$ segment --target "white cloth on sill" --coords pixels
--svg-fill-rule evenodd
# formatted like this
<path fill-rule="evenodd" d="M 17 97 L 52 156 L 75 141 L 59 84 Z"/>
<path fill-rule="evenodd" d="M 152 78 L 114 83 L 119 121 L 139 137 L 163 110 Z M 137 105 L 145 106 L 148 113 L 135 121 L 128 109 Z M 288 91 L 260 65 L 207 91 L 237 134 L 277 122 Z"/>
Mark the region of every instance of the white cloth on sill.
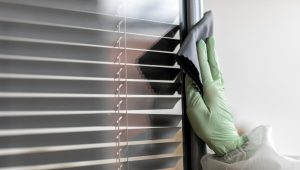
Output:
<path fill-rule="evenodd" d="M 247 135 L 248 139 L 248 142 L 244 144 L 241 148 L 237 148 L 237 149 L 229 153 L 223 157 L 217 157 L 212 154 L 207 154 L 201 159 L 201 163 L 204 170 L 300 170 L 300 157 L 290 157 L 279 154 L 274 146 L 272 136 L 272 128 L 269 126 L 259 126 L 253 130 Z"/>

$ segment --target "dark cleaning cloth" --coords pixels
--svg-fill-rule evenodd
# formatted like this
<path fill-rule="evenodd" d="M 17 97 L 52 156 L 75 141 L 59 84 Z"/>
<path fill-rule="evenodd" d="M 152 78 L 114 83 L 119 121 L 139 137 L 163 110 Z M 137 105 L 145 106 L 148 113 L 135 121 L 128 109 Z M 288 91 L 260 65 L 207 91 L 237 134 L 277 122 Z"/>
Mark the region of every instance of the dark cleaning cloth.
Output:
<path fill-rule="evenodd" d="M 211 11 L 207 11 L 204 15 L 200 21 L 194 25 L 192 29 L 189 32 L 181 46 L 181 47 L 176 56 L 176 60 L 186 74 L 188 74 L 196 84 L 203 95 L 202 90 L 202 85 L 200 75 L 199 61 L 198 60 L 196 43 L 201 39 L 205 41 L 207 38 L 212 36 L 213 34 L 213 16 Z"/>

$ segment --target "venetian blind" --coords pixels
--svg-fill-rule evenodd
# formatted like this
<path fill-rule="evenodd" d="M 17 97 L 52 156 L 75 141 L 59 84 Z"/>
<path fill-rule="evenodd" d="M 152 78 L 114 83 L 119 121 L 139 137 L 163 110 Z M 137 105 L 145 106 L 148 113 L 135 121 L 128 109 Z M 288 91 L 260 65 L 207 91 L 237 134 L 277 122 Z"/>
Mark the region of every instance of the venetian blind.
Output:
<path fill-rule="evenodd" d="M 178 1 L 173 0 L 16 0 L 0 0 L 0 170 L 38 170 L 54 169 L 77 170 L 115 170 L 182 169 L 181 96 L 177 91 L 180 85 L 179 78 L 180 69 L 175 63 L 174 56 L 179 48 L 179 23 L 178 18 L 179 12 Z"/>

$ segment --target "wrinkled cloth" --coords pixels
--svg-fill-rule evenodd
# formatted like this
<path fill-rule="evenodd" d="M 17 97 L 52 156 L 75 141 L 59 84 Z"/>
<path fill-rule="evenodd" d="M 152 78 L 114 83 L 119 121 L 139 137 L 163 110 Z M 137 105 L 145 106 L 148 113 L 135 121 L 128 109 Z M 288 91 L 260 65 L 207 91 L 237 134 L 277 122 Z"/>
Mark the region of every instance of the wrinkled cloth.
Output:
<path fill-rule="evenodd" d="M 272 128 L 269 126 L 259 126 L 250 132 L 247 136 L 248 140 L 243 146 L 239 147 L 231 152 L 222 157 L 219 157 L 213 154 L 208 154 L 204 156 L 201 160 L 203 170 L 300 170 L 300 157 L 290 157 L 282 155 L 276 151 L 276 149 L 273 143 L 272 134 Z"/>
<path fill-rule="evenodd" d="M 204 15 L 200 21 L 193 26 L 193 27 L 189 32 L 182 44 L 181 47 L 176 56 L 176 60 L 186 74 L 188 74 L 191 78 L 196 84 L 200 90 L 201 92 L 202 90 L 202 84 L 200 78 L 200 72 L 199 63 L 197 55 L 197 48 L 196 43 L 200 40 L 204 40 L 213 35 L 213 16 L 211 11 L 207 11 Z"/>

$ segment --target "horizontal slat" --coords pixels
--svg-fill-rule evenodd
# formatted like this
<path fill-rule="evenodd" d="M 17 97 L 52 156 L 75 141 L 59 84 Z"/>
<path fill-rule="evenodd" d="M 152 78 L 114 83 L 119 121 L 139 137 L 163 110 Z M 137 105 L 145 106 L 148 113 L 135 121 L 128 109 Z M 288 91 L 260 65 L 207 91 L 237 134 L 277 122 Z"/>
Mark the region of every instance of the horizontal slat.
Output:
<path fill-rule="evenodd" d="M 120 100 L 124 100 L 124 98 L 132 99 L 137 98 L 143 99 L 152 98 L 168 98 L 166 99 L 174 98 L 179 99 L 181 96 L 177 94 L 171 95 L 137 95 L 119 94 L 121 95 L 113 94 L 88 94 L 60 93 L 33 93 L 15 92 L 0 92 L 0 98 L 33 98 L 31 99 L 38 98 L 42 98 L 40 99 L 46 98 L 50 98 L 48 99 L 55 98 L 62 98 L 66 99 L 71 98 L 77 99 L 75 98 L 84 98 L 91 99 L 96 98 L 105 100 L 108 99 L 114 98 L 114 99 L 118 98 L 118 102 Z"/>
<path fill-rule="evenodd" d="M 175 167 L 178 161 L 181 159 L 182 155 L 172 156 L 171 153 L 168 157 L 167 154 L 164 156 L 157 156 L 157 158 L 156 159 L 140 160 L 134 161 L 130 161 L 129 164 L 130 170 L 142 170 L 140 169 L 149 170 L 158 169 Z M 143 159 L 143 158 L 144 157 L 140 158 Z"/>
<path fill-rule="evenodd" d="M 89 47 L 106 48 L 110 48 L 122 50 L 123 50 L 124 52 L 125 48 L 121 46 L 118 46 L 115 42 L 114 46 L 108 46 L 96 44 L 88 44 L 80 43 L 66 42 L 60 41 L 44 40 L 34 39 L 18 37 L 6 36 L 1 36 L 0 34 L 0 41 L 14 41 L 21 42 L 40 43 L 45 43 L 59 45 L 69 45 L 81 47 Z M 177 52 L 176 52 L 179 48 L 176 47 L 175 51 L 165 51 L 149 49 L 145 49 L 129 48 L 127 46 L 126 50 L 134 50 L 146 52 L 152 52 L 167 53 L 171 54 L 176 55 Z"/>
<path fill-rule="evenodd" d="M 107 147 L 105 148 L 81 149 L 77 150 L 63 151 L 57 151 L 42 153 L 23 154 L 19 155 L 0 156 L 0 167 L 18 166 L 35 165 L 57 163 L 70 162 L 87 161 L 103 159 L 112 159 L 116 157 L 116 147 Z M 133 145 L 123 147 L 121 153 L 121 157 L 126 157 L 126 156 L 130 157 L 145 156 L 149 155 L 170 154 L 174 153 L 179 143 L 161 143 L 159 144 Z"/>
<path fill-rule="evenodd" d="M 17 166 L 5 168 L 0 168 L 0 170 L 47 170 L 51 169 L 70 170 L 80 170 L 84 168 L 86 170 L 91 170 L 108 169 L 108 170 L 116 168 L 118 164 L 115 163 L 116 159 L 107 159 L 103 160 L 95 160 L 89 161 L 73 162 L 61 163 L 41 165 L 29 166 Z M 124 165 L 123 168 L 126 169 L 127 167 L 133 170 L 137 170 L 144 169 L 149 170 L 165 168 L 169 168 L 175 166 L 182 156 L 183 155 L 175 154 L 164 154 L 162 155 L 153 156 L 153 155 L 148 156 L 130 157 L 128 160 L 128 163 L 125 163 L 128 159 L 121 159 L 121 161 Z"/>
<path fill-rule="evenodd" d="M 0 59 L 3 60 L 16 60 L 35 61 L 39 61 L 54 62 L 73 63 L 95 64 L 111 64 L 123 66 L 127 65 L 130 66 L 146 66 L 150 67 L 154 66 L 155 67 L 174 68 L 179 68 L 179 66 L 178 65 L 172 66 L 162 66 L 158 64 L 160 63 L 152 64 L 146 64 L 134 63 L 130 63 L 126 62 L 126 63 L 120 61 L 119 58 L 116 58 L 115 61 L 107 61 L 109 62 L 103 61 L 88 60 L 74 59 L 56 58 L 42 57 L 28 56 L 14 55 L 0 54 Z M 124 56 L 124 59 L 120 59 L 123 60 L 127 60 Z M 113 58 L 112 55 L 111 57 Z M 121 52 L 120 54 L 122 54 Z"/>
<path fill-rule="evenodd" d="M 143 67 L 153 67 L 158 68 L 156 67 L 163 68 L 180 68 L 179 65 L 169 66 L 154 65 L 144 64 L 135 64 L 129 63 L 119 62 L 119 59 L 117 57 L 116 61 L 112 62 L 94 61 L 81 60 L 73 59 L 61 59 L 57 58 L 39 57 L 28 56 L 12 55 L 0 54 L 0 60 L 4 60 L 23 61 L 44 62 L 64 63 L 68 63 L 85 64 L 103 64 L 116 65 L 120 67 L 130 66 Z"/>
<path fill-rule="evenodd" d="M 68 111 L 0 111 L 0 117 L 5 117 L 32 116 L 37 116 L 56 115 L 76 115 L 95 114 L 111 114 L 116 113 L 116 111 L 112 111 L 94 110 L 79 110 L 81 111 L 74 110 L 70 110 Z M 154 114 L 174 115 L 181 115 L 181 110 L 176 109 L 181 107 L 181 103 L 177 103 L 174 109 L 153 110 L 120 110 L 119 114 L 138 114 L 136 115 L 143 114 L 141 115 L 147 114 L 145 115 L 151 114 L 156 115 Z M 179 106 L 179 107 L 177 106 L 178 104 Z"/>
<path fill-rule="evenodd" d="M 60 133 L 42 134 L 24 135 L 8 136 L 4 136 L 0 137 L 0 148 L 17 148 L 29 147 L 52 146 L 69 145 L 86 144 L 105 143 L 112 142 L 116 142 L 116 137 L 120 132 L 116 130 L 107 130 L 105 131 L 94 131 L 80 132 Z M 180 127 L 172 127 L 170 128 L 158 128 L 136 129 L 128 129 L 128 136 L 125 130 L 121 130 L 122 134 L 121 137 L 121 141 L 127 141 L 125 140 L 133 141 L 154 140 L 163 139 L 174 138 L 176 134 L 180 129 Z"/>
<path fill-rule="evenodd" d="M 50 152 L 63 151 L 68 151 L 86 149 L 95 149 L 100 148 L 115 147 L 117 143 L 113 142 L 109 142 L 111 143 L 103 143 L 85 144 L 71 145 L 51 146 L 32 147 L 14 148 L 1 148 L 0 151 L 0 156 L 17 155 L 25 154 L 42 153 Z M 137 141 L 121 142 L 120 143 L 120 147 L 125 147 L 133 145 L 139 145 L 158 144 L 176 143 L 180 143 L 183 141 L 180 139 L 173 138 L 175 139 L 169 138 L 171 139 L 151 140 Z"/>
<path fill-rule="evenodd" d="M 93 77 L 116 78 L 118 77 L 116 74 L 121 68 L 120 75 L 121 78 L 125 78 L 125 67 L 115 64 L 103 64 L 81 63 L 75 63 L 53 62 L 39 61 L 17 60 L 12 60 L 0 59 L 0 72 L 3 73 L 27 74 L 46 75 L 70 76 Z M 152 66 L 137 66 L 127 65 L 127 79 L 146 79 L 169 80 L 174 80 L 180 69 L 178 68 L 150 67 Z"/>
<path fill-rule="evenodd" d="M 170 126 L 177 126 L 181 120 L 181 115 L 169 115 L 157 114 L 153 115 L 149 114 L 150 115 L 142 114 L 127 114 L 129 115 L 123 114 L 114 113 L 112 114 L 96 114 L 74 115 L 60 115 L 46 116 L 48 115 L 40 116 L 29 116 L 7 117 L 0 117 L 0 129 L 16 129 L 33 128 L 70 127 L 83 127 L 109 126 L 116 125 L 117 120 L 121 117 L 123 118 L 120 121 L 120 126 L 135 126 L 135 127 L 139 126 L 143 127 Z"/>
<path fill-rule="evenodd" d="M 58 93 L 91 94 L 114 94 L 117 92 L 116 89 L 121 86 L 120 90 L 120 94 L 126 94 L 126 81 L 120 81 L 116 82 L 112 81 L 85 81 L 75 80 L 71 81 L 67 80 L 50 80 L 28 79 L 0 79 L 1 84 L 0 88 L 0 92 L 12 92 L 35 93 Z M 179 87 L 179 83 L 149 82 L 127 82 L 127 94 L 157 95 L 169 95 L 174 94 Z"/>
<path fill-rule="evenodd" d="M 40 96 L 29 95 L 27 96 L 21 97 L 21 95 L 15 94 L 17 95 L 5 96 L 0 99 L 0 111 L 36 111 L 45 110 L 45 111 L 64 110 L 115 110 L 117 105 L 121 99 L 115 99 L 111 97 L 79 97 L 75 98 L 71 95 L 69 98 L 50 96 L 51 97 L 44 95 L 44 97 L 40 95 Z M 127 110 L 138 110 L 161 109 L 172 109 L 176 103 L 180 100 L 180 97 L 132 97 L 127 99 Z M 123 109 L 125 108 L 125 102 L 123 98 L 123 103 L 120 104 L 120 108 Z"/>
<path fill-rule="evenodd" d="M 88 29 L 96 29 L 116 31 L 119 23 L 120 25 L 120 30 L 124 33 L 124 17 L 121 17 L 110 15 L 97 14 L 80 12 L 49 8 L 23 5 L 0 2 L 0 16 L 2 19 L 19 21 L 28 22 L 39 23 L 45 25 L 51 25 L 70 26 Z M 170 37 L 174 37 L 174 36 L 178 30 L 178 26 L 172 24 L 160 23 L 149 21 L 127 18 L 126 21 L 126 32 L 133 33 L 153 35 Z"/>
<path fill-rule="evenodd" d="M 70 59 L 84 61 L 95 61 L 112 62 L 116 62 L 116 57 L 123 51 L 117 48 L 99 47 L 93 47 L 70 45 L 56 44 L 44 43 L 40 43 L 20 41 L 10 41 L 0 40 L 0 54 L 15 55 L 22 57 L 26 57 L 28 56 L 45 58 L 62 59 Z M 159 52 L 139 50 L 134 50 L 126 49 L 127 57 L 126 63 L 141 64 L 162 65 L 166 65 L 171 66 L 175 64 L 175 54 L 164 52 Z M 123 63 L 125 62 L 124 51 L 120 57 L 120 62 Z"/>
<path fill-rule="evenodd" d="M 0 73 L 0 79 L 23 79 L 34 80 L 32 79 L 39 80 L 66 80 L 71 81 L 71 80 L 90 81 L 114 81 L 117 79 L 112 78 L 86 77 L 70 76 L 66 76 L 48 75 L 41 75 L 27 74 L 23 74 L 5 73 Z M 126 79 L 122 78 L 118 81 L 120 82 L 124 81 L 131 82 L 151 82 L 172 83 L 177 82 L 178 79 L 172 80 L 158 80 L 140 79 Z"/>
<path fill-rule="evenodd" d="M 0 21 L 0 35 L 3 36 L 17 37 L 24 38 L 40 40 L 48 40 L 61 42 L 65 42 L 87 44 L 101 45 L 108 46 L 118 46 L 117 41 L 120 40 L 120 44 L 123 48 L 125 38 L 123 33 L 114 32 L 110 31 L 88 30 L 77 28 L 70 28 L 55 26 L 47 26 L 43 25 L 29 24 L 13 22 Z M 128 48 L 147 49 L 163 51 L 174 51 L 178 44 L 179 44 L 179 40 L 171 38 L 164 38 L 152 36 L 148 36 L 133 34 L 126 34 L 126 47 Z M 121 41 L 119 37 L 123 37 Z"/>
<path fill-rule="evenodd" d="M 120 0 L 109 0 L 111 1 L 103 0 L 88 0 L 90 1 L 82 0 L 72 0 L 72 4 L 67 0 L 42 0 L 44 1 L 36 0 L 25 0 L 27 1 L 19 0 L 1 0 L 1 2 L 6 2 L 19 4 L 23 4 L 41 7 L 46 7 L 51 8 L 68 10 L 85 12 L 90 13 L 104 13 L 112 15 L 118 15 L 116 14 L 124 15 L 124 1 Z M 127 0 L 126 8 L 126 16 L 130 18 L 137 18 L 147 20 L 151 20 L 159 22 L 175 23 L 177 24 L 179 23 L 177 19 L 179 11 L 178 12 L 179 6 L 178 1 L 170 0 L 163 0 L 165 1 L 157 0 L 145 1 L 141 4 L 139 0 Z M 139 11 L 143 11 L 146 10 L 148 11 L 142 13 Z"/>

